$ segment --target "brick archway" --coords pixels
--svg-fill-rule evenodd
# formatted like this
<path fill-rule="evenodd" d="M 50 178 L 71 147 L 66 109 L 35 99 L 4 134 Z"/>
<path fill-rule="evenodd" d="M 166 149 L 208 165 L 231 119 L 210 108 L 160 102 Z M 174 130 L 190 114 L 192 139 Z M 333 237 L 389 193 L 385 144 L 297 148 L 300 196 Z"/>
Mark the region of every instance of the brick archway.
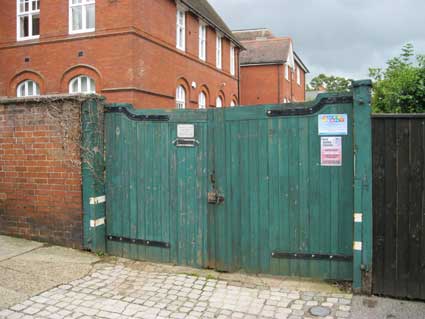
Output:
<path fill-rule="evenodd" d="M 87 76 L 91 78 L 95 81 L 96 91 L 98 93 L 100 93 L 103 87 L 103 79 L 101 75 L 99 70 L 89 65 L 79 64 L 81 65 L 76 65 L 69 68 L 63 73 L 60 83 L 61 83 L 61 93 L 69 93 L 69 84 L 72 79 L 78 76 L 83 75 Z"/>
<path fill-rule="evenodd" d="M 19 84 L 26 80 L 31 80 L 37 83 L 40 89 L 40 95 L 45 95 L 46 93 L 45 80 L 44 76 L 40 73 L 34 70 L 28 69 L 16 73 L 9 83 L 7 95 L 10 96 L 16 96 L 17 92 L 16 91 Z"/>

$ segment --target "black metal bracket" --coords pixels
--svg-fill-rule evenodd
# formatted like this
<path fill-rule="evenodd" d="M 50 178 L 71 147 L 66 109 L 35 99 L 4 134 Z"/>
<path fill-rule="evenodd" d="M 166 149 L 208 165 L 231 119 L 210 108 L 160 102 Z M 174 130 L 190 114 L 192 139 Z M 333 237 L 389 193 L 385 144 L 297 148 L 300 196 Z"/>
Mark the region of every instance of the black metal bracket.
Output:
<path fill-rule="evenodd" d="M 277 252 L 272 252 L 271 256 L 273 257 L 271 258 L 286 259 L 292 259 L 313 260 L 319 260 L 340 261 L 350 262 L 353 260 L 353 256 L 348 255 L 332 254 L 319 254 L 303 253 L 299 253 Z"/>
<path fill-rule="evenodd" d="M 169 121 L 169 116 L 165 115 L 139 115 L 131 113 L 126 107 L 111 107 L 105 106 L 105 113 L 121 113 L 127 116 L 128 119 L 135 121 L 149 121 L 160 122 Z"/>
<path fill-rule="evenodd" d="M 326 97 L 321 99 L 314 105 L 310 107 L 284 107 L 284 105 L 282 109 L 273 110 L 269 110 L 265 113 L 270 117 L 289 116 L 297 116 L 310 115 L 318 112 L 327 105 L 338 104 L 349 104 L 354 102 L 353 96 L 336 96 L 334 97 Z"/>
<path fill-rule="evenodd" d="M 107 240 L 116 242 L 132 244 L 147 246 L 152 247 L 166 248 L 169 249 L 170 247 L 170 243 L 157 241 L 140 239 L 133 239 L 119 236 L 115 236 L 110 235 L 106 236 Z"/>

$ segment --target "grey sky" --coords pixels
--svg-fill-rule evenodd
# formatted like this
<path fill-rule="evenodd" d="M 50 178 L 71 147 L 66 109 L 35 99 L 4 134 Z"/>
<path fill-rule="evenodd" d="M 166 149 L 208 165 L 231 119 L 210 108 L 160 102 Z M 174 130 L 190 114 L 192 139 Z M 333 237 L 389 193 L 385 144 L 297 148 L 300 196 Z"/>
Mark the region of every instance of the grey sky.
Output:
<path fill-rule="evenodd" d="M 240 29 L 264 27 L 271 28 L 277 36 L 289 36 L 293 38 L 295 50 L 311 71 L 310 78 L 320 73 L 333 74 L 357 79 L 368 77 L 368 68 L 384 66 L 387 59 L 399 53 L 402 46 L 408 42 L 414 43 L 416 53 L 425 53 L 425 0 L 209 0 L 232 29 Z"/>

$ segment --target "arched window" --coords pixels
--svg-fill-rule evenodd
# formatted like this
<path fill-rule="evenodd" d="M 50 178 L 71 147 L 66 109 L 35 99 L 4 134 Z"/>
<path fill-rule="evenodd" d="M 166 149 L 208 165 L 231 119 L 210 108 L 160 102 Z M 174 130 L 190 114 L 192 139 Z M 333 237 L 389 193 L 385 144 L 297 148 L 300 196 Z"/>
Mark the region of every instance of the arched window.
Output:
<path fill-rule="evenodd" d="M 186 92 L 185 88 L 181 85 L 177 87 L 176 94 L 176 108 L 179 109 L 185 109 L 186 107 Z"/>
<path fill-rule="evenodd" d="M 17 97 L 24 97 L 39 96 L 40 94 L 40 90 L 39 86 L 35 81 L 29 80 L 25 80 L 18 85 L 17 90 Z"/>
<path fill-rule="evenodd" d="M 91 78 L 87 76 L 83 75 L 74 78 L 70 81 L 69 88 L 69 93 L 72 94 L 91 94 L 96 93 L 95 81 Z"/>
<path fill-rule="evenodd" d="M 206 94 L 203 92 L 202 91 L 199 95 L 199 102 L 198 100 L 199 105 L 199 109 L 206 109 L 207 99 Z"/>
<path fill-rule="evenodd" d="M 235 107 L 236 105 L 236 104 L 235 100 L 232 100 L 230 106 L 231 107 Z"/>
<path fill-rule="evenodd" d="M 216 108 L 222 108 L 223 106 L 223 100 L 219 95 L 216 100 Z"/>

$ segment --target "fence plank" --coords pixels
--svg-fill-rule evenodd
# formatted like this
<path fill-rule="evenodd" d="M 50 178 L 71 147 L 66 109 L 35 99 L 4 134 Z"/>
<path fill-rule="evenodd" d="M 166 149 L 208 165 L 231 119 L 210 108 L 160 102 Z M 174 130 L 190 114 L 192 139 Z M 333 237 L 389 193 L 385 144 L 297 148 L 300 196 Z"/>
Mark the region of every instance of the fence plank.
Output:
<path fill-rule="evenodd" d="M 381 116 L 373 118 L 373 151 L 374 185 L 374 260 L 373 293 L 395 297 L 417 299 L 425 299 L 424 291 L 425 275 L 424 203 L 425 169 L 425 139 L 424 118 L 401 115 Z"/>

